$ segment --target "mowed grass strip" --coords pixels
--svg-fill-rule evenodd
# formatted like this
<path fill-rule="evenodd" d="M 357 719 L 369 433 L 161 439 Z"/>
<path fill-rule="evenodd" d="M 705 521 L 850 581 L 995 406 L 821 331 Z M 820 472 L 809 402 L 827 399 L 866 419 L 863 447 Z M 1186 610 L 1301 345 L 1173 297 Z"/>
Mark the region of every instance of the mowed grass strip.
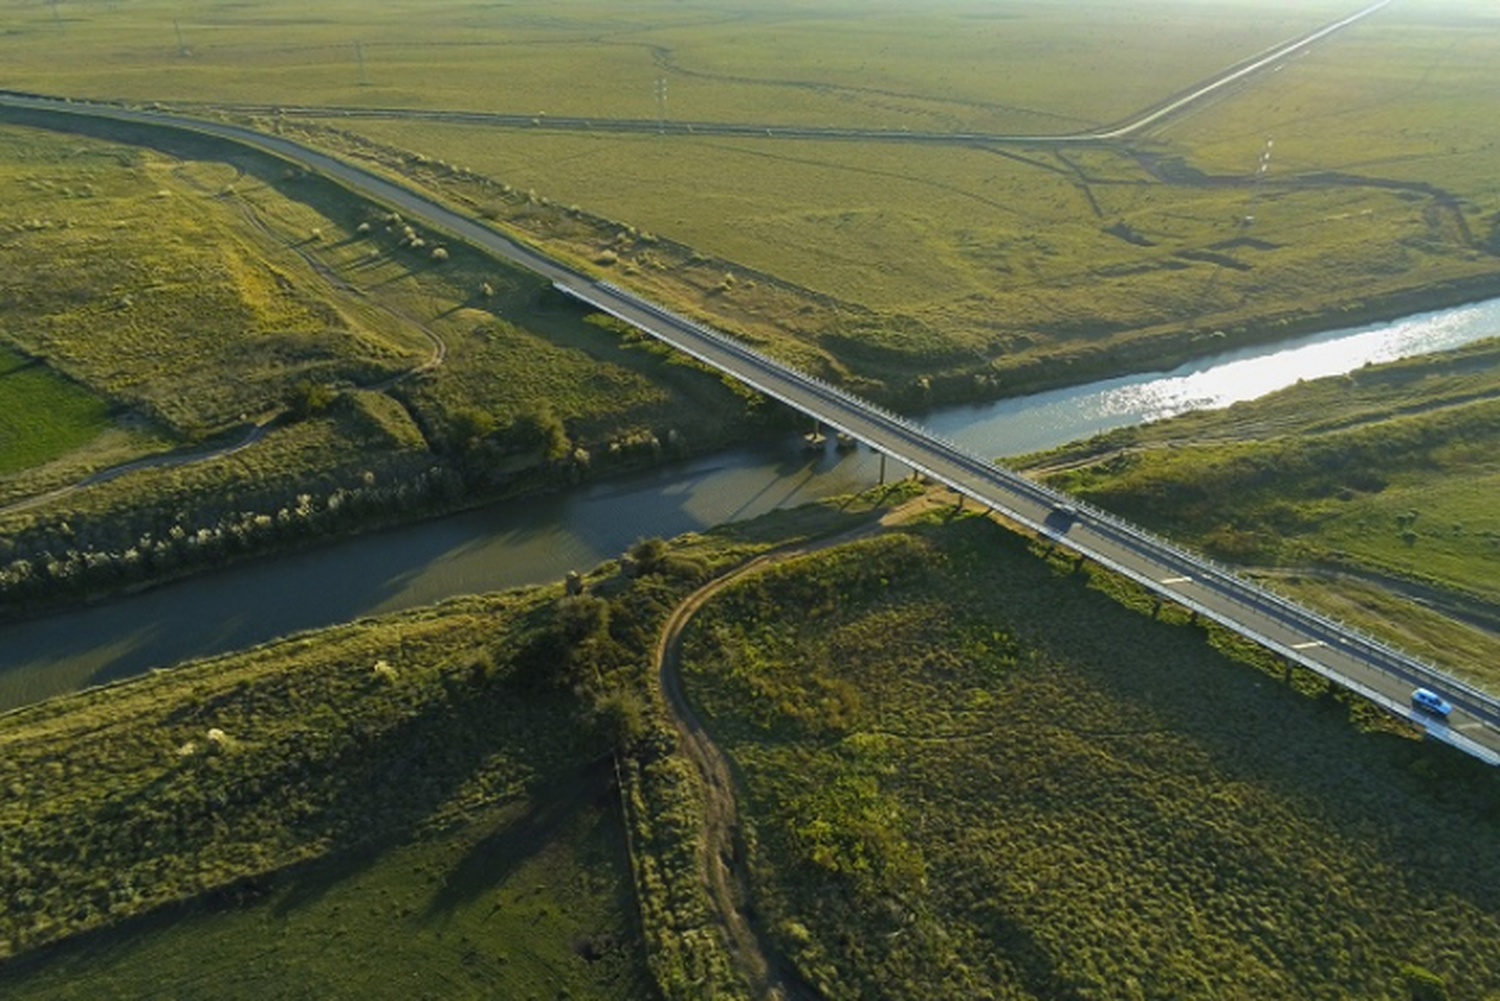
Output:
<path fill-rule="evenodd" d="M 46 463 L 90 442 L 109 426 L 109 409 L 105 402 L 44 366 L 0 347 L 0 476 Z"/>
<path fill-rule="evenodd" d="M 1410 734 L 1252 648 L 1187 623 L 1185 615 L 1066 559 L 1041 560 L 1022 540 L 976 515 L 804 558 L 739 581 L 699 612 L 688 637 L 686 684 L 710 731 L 737 764 L 758 911 L 800 971 L 826 998 L 1263 996 L 1404 997 L 1441 986 L 1457 996 L 1484 996 L 1500 987 L 1500 908 L 1487 888 L 1500 880 L 1499 793 L 1490 770 Z"/>

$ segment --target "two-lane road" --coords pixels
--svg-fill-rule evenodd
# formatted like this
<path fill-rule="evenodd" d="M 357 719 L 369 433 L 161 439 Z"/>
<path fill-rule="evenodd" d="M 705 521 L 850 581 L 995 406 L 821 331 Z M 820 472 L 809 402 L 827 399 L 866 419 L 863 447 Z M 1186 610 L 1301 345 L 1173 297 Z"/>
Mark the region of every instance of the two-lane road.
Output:
<path fill-rule="evenodd" d="M 1366 8 L 1264 51 L 1112 124 L 1068 133 L 1012 133 L 812 126 L 767 122 L 700 121 L 593 117 L 504 112 L 398 107 L 323 106 L 284 104 L 215 104 L 210 107 L 239 114 L 281 117 L 424 121 L 505 129 L 594 133 L 645 134 L 762 139 L 968 145 L 1072 146 L 1101 144 L 1129 138 L 1261 72 L 1275 68 L 1321 40 L 1378 12 L 1393 0 L 1380 0 Z"/>

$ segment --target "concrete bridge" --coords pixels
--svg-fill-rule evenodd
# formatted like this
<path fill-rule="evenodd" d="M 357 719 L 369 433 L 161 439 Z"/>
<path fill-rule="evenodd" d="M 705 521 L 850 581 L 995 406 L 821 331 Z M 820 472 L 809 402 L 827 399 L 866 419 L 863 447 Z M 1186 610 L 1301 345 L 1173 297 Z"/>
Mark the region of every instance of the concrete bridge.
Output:
<path fill-rule="evenodd" d="M 762 393 L 798 409 L 1051 540 L 1128 577 L 1157 594 L 1214 621 L 1424 727 L 1429 735 L 1492 765 L 1500 765 L 1500 700 L 1361 632 L 1293 602 L 1138 527 L 1022 477 L 933 434 L 916 423 L 771 358 L 729 336 L 681 316 L 634 293 L 579 272 L 409 188 L 286 139 L 219 122 L 183 118 L 158 112 L 0 93 L 0 114 L 7 107 L 58 115 L 108 119 L 214 136 L 267 152 L 303 166 L 456 239 L 541 275 L 561 292 L 594 309 L 616 317 Z M 1414 709 L 1409 694 L 1418 685 L 1438 690 L 1456 706 L 1446 723 Z"/>

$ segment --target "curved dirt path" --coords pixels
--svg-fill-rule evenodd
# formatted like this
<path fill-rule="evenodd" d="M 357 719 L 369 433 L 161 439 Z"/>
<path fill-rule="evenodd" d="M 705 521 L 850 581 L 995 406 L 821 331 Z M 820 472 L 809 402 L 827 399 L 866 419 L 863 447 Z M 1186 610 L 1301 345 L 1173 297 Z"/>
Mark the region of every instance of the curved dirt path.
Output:
<path fill-rule="evenodd" d="M 90 486 L 111 481 L 132 472 L 154 468 L 169 468 L 220 459 L 233 455 L 257 443 L 286 412 L 278 411 L 262 417 L 250 424 L 245 434 L 239 439 L 221 447 L 205 451 L 167 452 L 145 456 L 89 473 L 72 482 L 36 495 L 22 498 L 0 506 L 0 514 L 11 514 L 57 500 Z"/>
<path fill-rule="evenodd" d="M 880 518 L 834 536 L 801 542 L 763 554 L 700 587 L 678 604 L 660 631 L 654 657 L 658 683 L 685 750 L 703 779 L 705 846 L 700 863 L 712 910 L 725 936 L 730 956 L 750 987 L 753 997 L 770 1001 L 819 998 L 820 994 L 797 974 L 792 964 L 765 940 L 763 918 L 752 904 L 743 840 L 738 819 L 732 763 L 712 739 L 686 697 L 681 680 L 682 638 L 693 616 L 720 591 L 743 578 L 788 560 L 876 534 L 940 503 L 930 493 L 885 512 Z"/>

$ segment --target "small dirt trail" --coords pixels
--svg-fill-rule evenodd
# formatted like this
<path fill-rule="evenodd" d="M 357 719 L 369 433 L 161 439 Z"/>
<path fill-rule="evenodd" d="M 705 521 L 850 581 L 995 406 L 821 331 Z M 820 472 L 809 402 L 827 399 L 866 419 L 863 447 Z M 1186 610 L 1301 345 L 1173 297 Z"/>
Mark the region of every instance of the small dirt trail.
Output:
<path fill-rule="evenodd" d="M 279 411 L 261 417 L 250 423 L 243 436 L 230 444 L 205 451 L 169 452 L 146 456 L 90 473 L 77 480 L 46 492 L 17 500 L 0 506 L 0 514 L 16 513 L 63 498 L 87 487 L 107 482 L 140 470 L 170 468 L 221 459 L 235 454 L 257 443 L 283 417 L 283 413 Z"/>
<path fill-rule="evenodd" d="M 654 656 L 659 687 L 687 752 L 703 780 L 705 844 L 701 866 L 712 909 L 723 931 L 731 957 L 758 1000 L 787 1001 L 819 998 L 818 992 L 798 976 L 791 963 L 766 942 L 761 917 L 752 905 L 743 839 L 738 819 L 731 762 L 710 736 L 684 694 L 681 677 L 683 634 L 695 614 L 720 591 L 741 579 L 782 562 L 880 533 L 939 503 L 926 494 L 853 529 L 829 537 L 796 543 L 760 556 L 702 586 L 678 604 L 662 628 Z"/>
<path fill-rule="evenodd" d="M 448 348 L 445 339 L 420 318 L 405 310 L 389 303 L 372 299 L 366 290 L 349 281 L 335 268 L 309 250 L 312 241 L 299 243 L 275 232 L 254 204 L 244 198 L 237 198 L 236 203 L 245 221 L 266 239 L 296 255 L 334 291 L 356 298 L 420 332 L 429 344 L 430 357 L 421 363 L 378 383 L 363 387 L 375 391 L 383 391 L 408 378 L 440 368 L 447 360 Z M 209 197 L 220 198 L 224 196 L 204 193 Z M 188 178 L 184 178 L 190 184 L 194 183 Z"/>

